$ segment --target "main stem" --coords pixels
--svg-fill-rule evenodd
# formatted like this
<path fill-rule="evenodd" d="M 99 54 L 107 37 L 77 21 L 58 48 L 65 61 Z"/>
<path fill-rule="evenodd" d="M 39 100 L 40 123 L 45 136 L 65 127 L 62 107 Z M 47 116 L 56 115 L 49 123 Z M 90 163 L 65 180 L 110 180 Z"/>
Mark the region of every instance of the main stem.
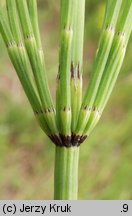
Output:
<path fill-rule="evenodd" d="M 57 200 L 77 200 L 78 194 L 78 170 L 79 152 L 79 147 L 72 147 L 68 148 L 64 147 L 56 147 L 55 152 L 55 162 L 54 181 L 54 199 Z"/>

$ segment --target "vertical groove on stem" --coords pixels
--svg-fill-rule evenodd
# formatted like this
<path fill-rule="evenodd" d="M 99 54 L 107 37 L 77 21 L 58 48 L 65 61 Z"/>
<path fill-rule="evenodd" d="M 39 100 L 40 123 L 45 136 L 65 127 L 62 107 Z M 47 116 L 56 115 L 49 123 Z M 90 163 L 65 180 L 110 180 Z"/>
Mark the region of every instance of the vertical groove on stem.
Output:
<path fill-rule="evenodd" d="M 54 199 L 57 200 L 77 200 L 78 188 L 78 170 L 79 152 L 79 147 L 72 147 L 68 148 L 62 147 L 56 147 L 55 158 L 55 162 L 54 181 Z"/>
<path fill-rule="evenodd" d="M 74 3 L 74 11 L 73 28 L 73 32 L 72 51 L 72 56 L 71 61 L 72 59 L 71 66 L 71 100 L 72 118 L 71 127 L 72 133 L 74 133 L 77 126 L 77 123 L 80 109 L 82 101 L 82 83 L 83 63 L 83 48 L 84 34 L 84 30 L 85 10 L 85 0 L 76 0 Z"/>

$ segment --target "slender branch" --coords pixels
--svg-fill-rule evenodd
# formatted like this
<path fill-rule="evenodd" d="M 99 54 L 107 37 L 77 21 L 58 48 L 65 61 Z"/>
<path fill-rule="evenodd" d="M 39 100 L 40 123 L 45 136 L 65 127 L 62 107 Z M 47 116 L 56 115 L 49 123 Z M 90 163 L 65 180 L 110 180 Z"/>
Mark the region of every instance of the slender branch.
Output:
<path fill-rule="evenodd" d="M 34 84 L 33 80 L 28 76 L 31 75 L 31 68 L 27 53 L 25 47 L 23 43 L 23 40 L 20 28 L 17 10 L 16 8 L 16 4 L 15 0 L 6 0 L 7 10 L 7 12 L 9 20 L 10 28 L 11 30 L 17 45 L 19 56 L 21 63 L 20 67 L 23 67 L 24 72 L 25 70 L 26 77 L 27 75 L 29 82 L 30 80 L 30 85 L 32 85 L 32 92 L 36 91 L 35 92 L 34 94 L 37 94 L 36 90 L 33 85 Z M 43 107 L 40 105 L 40 108 L 35 111 L 35 115 L 42 129 L 45 131 L 45 124 L 48 127 L 47 123 L 44 121 L 46 120 L 45 113 L 43 110 Z M 50 135 L 51 133 L 51 132 L 47 134 Z M 34 97 L 33 100 L 35 97 L 34 95 Z M 40 102 L 38 103 L 41 104 Z M 37 100 L 39 100 L 38 98 Z"/>
<path fill-rule="evenodd" d="M 70 143 L 71 131 L 71 102 L 70 81 L 70 77 L 71 57 L 72 40 L 73 36 L 73 26 L 74 6 L 74 1 L 76 0 L 61 0 L 61 40 L 60 45 L 59 66 L 58 85 L 58 90 L 57 95 L 58 93 L 57 100 L 57 112 L 59 129 L 63 140 L 66 140 L 66 142 Z"/>
<path fill-rule="evenodd" d="M 73 32 L 73 39 L 72 56 L 72 60 L 74 64 L 75 68 L 79 63 L 80 73 L 82 73 L 83 63 L 83 50 L 84 34 L 84 29 L 85 13 L 85 0 L 79 1 L 81 0 L 77 0 L 75 1 L 74 2 L 74 15 Z"/>
<path fill-rule="evenodd" d="M 83 46 L 84 32 L 84 28 L 85 10 L 85 0 L 79 1 L 81 0 L 76 0 L 74 4 L 74 14 L 73 33 L 73 39 L 72 54 L 71 73 L 71 98 L 72 116 L 72 133 L 74 133 L 77 125 L 78 117 L 82 101 L 82 80 L 83 62 Z"/>
<path fill-rule="evenodd" d="M 42 108 L 38 98 L 35 92 L 31 82 L 27 74 L 25 73 L 27 72 L 25 66 L 24 68 L 22 62 L 19 51 L 21 49 L 19 48 L 18 47 L 16 41 L 15 41 L 11 32 L 9 28 L 7 20 L 6 21 L 5 16 L 1 10 L 0 11 L 0 30 L 4 41 L 6 46 L 7 46 L 7 50 L 9 54 L 11 60 L 15 68 L 20 81 L 23 87 L 29 101 L 35 114 L 37 113 L 41 113 Z M 43 130 L 44 130 L 47 135 L 50 135 L 50 131 L 47 125 L 44 120 L 43 116 L 42 115 L 40 119 L 40 116 L 38 121 L 39 121 Z"/>
<path fill-rule="evenodd" d="M 22 28 L 25 41 L 25 44 L 27 51 L 31 64 L 35 79 L 39 94 L 44 108 L 48 108 L 53 106 L 52 101 L 51 103 L 51 98 L 47 84 L 47 79 L 48 78 L 44 79 L 46 77 L 46 73 L 43 69 L 37 50 L 37 46 L 33 31 L 31 22 L 30 21 L 26 0 L 16 0 L 18 11 L 19 16 Z"/>
<path fill-rule="evenodd" d="M 28 5 L 28 8 L 31 21 L 34 34 L 36 41 L 37 46 L 41 61 L 45 71 L 46 71 L 45 62 L 44 55 L 42 47 L 41 39 L 40 34 L 38 20 L 37 5 L 37 1 L 35 0 L 29 0 L 27 1 Z"/>
<path fill-rule="evenodd" d="M 41 41 L 39 28 L 38 21 L 37 5 L 37 1 L 35 0 L 29 0 L 27 1 L 28 5 L 28 8 L 31 21 L 33 29 L 33 30 L 35 37 L 38 49 L 42 49 L 42 45 Z"/>
<path fill-rule="evenodd" d="M 37 45 L 32 26 L 32 23 L 31 23 L 28 9 L 27 2 L 26 0 L 16 0 L 17 7 L 20 20 L 25 41 L 25 44 L 26 48 L 29 58 L 36 83 L 36 84 L 41 101 L 45 114 L 46 121 L 52 132 L 52 134 L 58 134 L 58 132 L 55 119 L 55 110 L 50 93 L 48 85 L 48 83 L 45 68 L 43 64 L 42 63 L 42 58 L 40 58 L 40 55 L 38 51 Z"/>
<path fill-rule="evenodd" d="M 114 38 L 109 56 L 105 69 L 105 73 L 103 75 L 99 89 L 99 90 L 94 103 L 94 107 L 96 107 L 96 114 L 94 111 L 93 114 L 90 118 L 85 129 L 85 133 L 90 134 L 90 133 L 95 126 L 99 120 L 102 112 L 103 111 L 112 91 L 123 63 L 129 38 L 131 33 L 132 27 L 131 23 L 132 17 L 132 4 L 131 0 L 127 1 L 124 1 L 122 5 L 122 9 L 119 15 L 119 18 L 116 26 L 116 30 Z"/>
<path fill-rule="evenodd" d="M 23 65 L 25 72 L 33 86 L 36 93 L 37 95 L 36 86 L 34 84 L 32 77 L 32 72 L 31 67 L 27 53 L 23 42 L 22 32 L 21 32 L 19 20 L 17 11 L 16 4 L 15 0 L 6 0 L 6 4 L 7 12 L 9 23 L 10 29 L 14 38 L 16 42 L 19 54 L 21 60 L 21 64 Z"/>
<path fill-rule="evenodd" d="M 86 126 L 91 113 L 92 109 L 94 109 L 93 104 L 98 91 L 101 80 L 105 67 L 110 51 L 112 43 L 114 37 L 114 33 L 116 24 L 121 6 L 122 0 L 116 0 L 118 1 L 113 0 L 109 1 L 110 0 L 107 1 L 106 12 L 103 26 L 102 33 L 100 39 L 99 46 L 95 59 L 94 63 L 92 76 L 84 98 L 79 116 L 78 124 L 76 129 L 76 133 L 81 135 L 83 132 Z"/>

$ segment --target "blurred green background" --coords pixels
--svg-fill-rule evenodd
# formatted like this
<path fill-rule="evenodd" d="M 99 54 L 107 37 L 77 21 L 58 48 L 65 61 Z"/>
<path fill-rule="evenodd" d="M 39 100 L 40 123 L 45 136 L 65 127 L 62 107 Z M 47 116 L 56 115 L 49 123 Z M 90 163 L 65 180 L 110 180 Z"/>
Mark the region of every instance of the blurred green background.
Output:
<path fill-rule="evenodd" d="M 36 122 L 31 109 L 8 57 L 6 50 L 1 38 L 0 39 L 0 199 L 49 199 L 53 198 L 53 183 L 54 161 L 54 146 L 43 133 Z M 98 125 L 92 134 L 81 147 L 80 155 L 79 174 L 79 199 L 132 199 L 132 72 L 132 37 L 127 50 L 126 57 L 119 77 L 115 88 L 102 117 Z M 38 0 L 39 18 L 42 38 L 45 55 L 49 81 L 52 92 L 55 98 L 56 78 L 58 67 L 59 35 L 59 0 Z M 92 68 L 93 59 L 96 50 L 102 24 L 105 6 L 105 1 L 101 0 L 86 0 L 86 15 L 84 61 L 84 83 L 86 88 Z"/>

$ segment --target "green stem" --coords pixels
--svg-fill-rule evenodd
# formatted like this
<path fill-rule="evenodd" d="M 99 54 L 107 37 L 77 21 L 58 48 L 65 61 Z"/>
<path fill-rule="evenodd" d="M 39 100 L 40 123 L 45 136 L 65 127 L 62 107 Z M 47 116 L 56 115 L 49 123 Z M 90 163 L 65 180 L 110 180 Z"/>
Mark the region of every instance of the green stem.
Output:
<path fill-rule="evenodd" d="M 54 199 L 57 200 L 77 200 L 78 190 L 78 170 L 79 152 L 79 147 L 72 147 L 68 148 L 62 147 L 56 147 L 55 158 L 55 163 L 54 182 Z"/>
<path fill-rule="evenodd" d="M 116 0 L 118 1 L 113 0 L 109 1 L 109 0 L 107 2 L 105 17 L 102 32 L 100 39 L 100 41 L 98 47 L 98 51 L 97 51 L 93 67 L 93 72 L 83 100 L 79 116 L 76 131 L 75 129 L 76 134 L 81 135 L 85 129 L 85 128 L 90 117 L 94 102 L 96 96 L 99 89 L 99 87 L 104 71 L 108 58 L 112 44 L 114 36 L 115 31 L 115 27 L 117 22 L 118 17 L 121 6 L 122 0 Z"/>
<path fill-rule="evenodd" d="M 77 126 L 77 123 L 80 109 L 82 101 L 82 83 L 83 63 L 83 48 L 84 30 L 85 10 L 85 0 L 76 0 L 74 3 L 74 11 L 73 28 L 73 32 L 72 51 L 72 56 L 71 61 L 72 59 L 71 68 L 71 101 L 72 117 L 71 128 L 73 133 L 74 133 Z"/>
<path fill-rule="evenodd" d="M 70 81 L 70 77 L 71 57 L 72 46 L 73 32 L 73 28 L 74 8 L 74 0 L 61 0 L 61 24 L 60 43 L 59 64 L 59 75 L 57 97 L 57 111 L 59 130 L 60 134 L 63 136 L 70 138 L 71 134 L 71 100 Z"/>

